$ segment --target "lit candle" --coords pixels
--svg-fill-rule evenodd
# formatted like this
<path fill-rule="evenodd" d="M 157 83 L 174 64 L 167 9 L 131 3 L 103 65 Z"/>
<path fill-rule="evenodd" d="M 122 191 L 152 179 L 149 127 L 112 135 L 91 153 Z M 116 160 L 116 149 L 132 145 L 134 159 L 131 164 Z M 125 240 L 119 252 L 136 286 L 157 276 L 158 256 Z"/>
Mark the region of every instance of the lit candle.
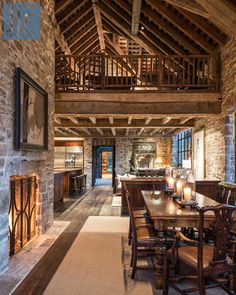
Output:
<path fill-rule="evenodd" d="M 187 203 L 188 202 L 191 200 L 192 192 L 191 188 L 187 187 L 185 188 L 184 189 L 184 199 Z"/>
<path fill-rule="evenodd" d="M 182 182 L 180 181 L 179 180 L 176 184 L 176 192 L 178 196 L 181 196 L 182 194 Z"/>
<path fill-rule="evenodd" d="M 168 178 L 168 188 L 170 189 L 174 189 L 174 184 L 175 180 L 172 178 Z"/>

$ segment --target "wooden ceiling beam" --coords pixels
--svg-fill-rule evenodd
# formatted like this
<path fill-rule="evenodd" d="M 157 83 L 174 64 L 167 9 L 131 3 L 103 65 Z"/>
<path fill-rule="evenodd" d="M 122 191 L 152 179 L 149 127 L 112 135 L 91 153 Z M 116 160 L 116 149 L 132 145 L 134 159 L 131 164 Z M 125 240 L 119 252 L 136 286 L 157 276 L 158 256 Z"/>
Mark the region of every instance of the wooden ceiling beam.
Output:
<path fill-rule="evenodd" d="M 74 117 L 68 117 L 69 120 L 73 123 L 77 125 L 79 122 L 79 120 Z"/>
<path fill-rule="evenodd" d="M 129 128 L 127 128 L 125 134 L 125 136 L 128 136 L 129 134 Z"/>
<path fill-rule="evenodd" d="M 128 117 L 128 125 L 131 125 L 133 117 L 132 119 L 132 117 Z"/>
<path fill-rule="evenodd" d="M 152 136 L 161 130 L 158 129 L 155 129 L 150 132 L 150 136 Z"/>
<path fill-rule="evenodd" d="M 102 136 L 104 135 L 103 130 L 99 128 L 96 128 L 97 132 Z"/>
<path fill-rule="evenodd" d="M 201 0 L 196 0 L 196 2 L 202 6 L 209 14 L 209 15 L 208 19 L 212 22 L 224 32 L 228 34 L 231 38 L 236 38 L 236 18 L 235 5 L 231 3 L 227 0 L 207 0 L 209 1 Z"/>
<path fill-rule="evenodd" d="M 65 55 L 72 55 L 72 52 L 67 42 L 64 37 L 63 33 L 61 31 L 59 23 L 58 25 L 56 19 L 54 19 L 55 28 L 54 32 L 55 36 L 55 38 L 58 44 Z M 71 59 L 67 58 L 67 61 L 70 66 L 72 71 L 74 71 L 76 68 L 75 61 L 73 57 L 69 58 Z"/>
<path fill-rule="evenodd" d="M 166 117 L 165 119 L 164 117 L 162 121 L 163 125 L 165 125 L 171 121 L 172 119 L 172 117 Z"/>
<path fill-rule="evenodd" d="M 72 46 L 70 47 L 72 52 L 74 52 L 80 48 L 87 42 L 95 35 L 97 35 L 97 30 L 95 26 L 92 29 L 87 32 L 87 34 L 86 34 Z"/>
<path fill-rule="evenodd" d="M 61 123 L 61 119 L 60 118 L 55 116 L 54 118 L 55 124 L 56 122 L 59 126 Z"/>
<path fill-rule="evenodd" d="M 67 135 L 67 132 L 64 131 L 59 128 L 55 128 L 55 132 L 56 132 L 63 135 Z"/>
<path fill-rule="evenodd" d="M 184 9 L 198 15 L 203 16 L 207 18 L 208 18 L 209 15 L 202 6 L 195 2 L 196 1 L 190 0 L 164 0 L 167 2 L 172 5 L 173 5 L 182 9 Z"/>
<path fill-rule="evenodd" d="M 102 20 L 100 11 L 96 5 L 94 3 L 95 3 L 99 0 L 93 0 L 93 9 L 95 19 L 97 30 L 98 35 L 99 39 L 100 48 L 102 52 L 105 50 L 105 43 L 103 30 L 102 25 Z"/>
<path fill-rule="evenodd" d="M 84 101 L 86 102 L 70 100 L 65 101 L 61 100 L 55 100 L 55 113 L 59 116 L 63 114 L 68 115 L 81 115 L 85 114 L 89 115 L 93 118 L 92 114 L 97 115 L 95 114 L 107 115 L 105 116 L 123 114 L 132 117 L 132 114 L 149 115 L 165 115 L 170 116 L 174 114 L 184 116 L 185 114 L 192 115 L 201 115 L 208 114 L 206 115 L 221 114 L 221 104 L 218 102 L 195 101 L 191 102 L 190 101 L 182 102 L 165 102 L 149 103 L 145 102 L 141 103 L 114 102 L 106 102 L 106 103 L 98 101 Z"/>
<path fill-rule="evenodd" d="M 58 24 L 62 25 L 61 24 L 72 16 L 78 10 L 84 5 L 84 1 L 74 1 L 70 4 L 72 5 L 67 5 L 67 7 L 65 7 L 61 13 L 55 13 L 57 14 L 56 17 L 58 21 Z M 68 3 L 68 1 L 64 1 L 66 0 L 63 1 Z"/>
<path fill-rule="evenodd" d="M 190 38 L 202 48 L 207 52 L 210 53 L 214 52 L 215 50 L 214 46 L 209 43 L 204 36 L 203 36 L 198 33 L 190 26 L 185 26 L 181 17 L 180 17 L 175 13 L 171 10 L 167 8 L 164 4 L 159 1 L 153 0 L 147 0 L 147 1 L 154 9 L 160 13 L 181 31 L 187 36 Z"/>
<path fill-rule="evenodd" d="M 190 117 L 186 117 L 188 118 L 184 118 L 180 120 L 180 124 L 183 125 L 181 124 L 186 124 L 186 123 L 193 118 Z"/>
<path fill-rule="evenodd" d="M 68 31 L 77 23 L 86 15 L 90 12 L 92 8 L 91 9 L 91 4 L 88 2 L 74 17 L 69 20 L 67 21 L 69 22 L 64 23 L 62 27 L 62 33 L 64 34 Z"/>
<path fill-rule="evenodd" d="M 171 122 L 164 124 L 163 123 L 162 119 L 152 119 L 152 121 L 148 124 L 146 124 L 146 120 L 138 119 L 134 120 L 129 123 L 127 120 L 123 119 L 117 119 L 113 124 L 109 125 L 107 123 L 107 119 L 101 119 L 97 120 L 95 124 L 87 120 L 81 120 L 76 124 L 68 120 L 63 120 L 60 124 L 58 123 L 54 126 L 58 127 L 77 128 L 111 128 L 111 127 L 124 129 L 122 128 L 131 128 L 129 129 L 138 128 L 136 129 L 143 128 L 189 128 L 194 127 L 194 120 L 190 118 L 189 117 L 185 123 L 183 123 L 178 119 L 172 119 Z"/>
<path fill-rule="evenodd" d="M 152 119 L 151 117 L 147 117 L 145 120 L 145 125 L 149 125 Z"/>
<path fill-rule="evenodd" d="M 132 7 L 132 23 L 131 32 L 133 35 L 137 35 L 139 28 L 139 23 L 141 11 L 142 4 L 142 0 L 133 0 Z"/>
<path fill-rule="evenodd" d="M 93 20 L 95 23 L 93 12 L 91 9 L 89 12 L 72 27 L 72 29 L 64 34 L 65 37 L 69 44 L 70 39 L 79 32 L 84 28 Z"/>
<path fill-rule="evenodd" d="M 116 129 L 115 128 L 111 128 L 112 135 L 115 136 L 116 136 Z"/>
<path fill-rule="evenodd" d="M 123 32 L 131 39 L 135 42 L 139 44 L 141 46 L 150 54 L 157 54 L 158 52 L 157 48 L 156 50 L 151 44 L 151 46 L 146 43 L 143 38 L 141 38 L 138 34 L 137 36 L 133 36 L 130 30 L 129 25 L 125 24 L 120 17 L 116 14 L 111 12 L 111 11 L 110 7 L 108 7 L 103 3 L 99 2 L 100 3 L 96 4 L 100 9 L 103 16 L 104 15 L 117 27 Z"/>
<path fill-rule="evenodd" d="M 69 46 L 71 47 L 79 42 L 80 42 L 80 41 L 87 33 L 93 29 L 96 25 L 95 21 L 91 21 L 88 23 L 89 24 L 85 26 L 83 30 L 79 32 L 80 33 L 76 35 L 69 40 L 67 41 Z"/>
<path fill-rule="evenodd" d="M 113 117 L 109 117 L 109 122 L 112 126 L 114 123 L 114 118 Z"/>
<path fill-rule="evenodd" d="M 175 40 L 177 41 L 177 44 L 168 40 L 171 38 L 163 37 L 163 40 L 167 40 L 171 47 L 171 48 L 178 52 L 178 54 L 183 54 L 183 48 L 181 52 L 181 48 L 178 44 L 180 44 L 186 48 L 190 53 L 195 54 L 200 54 L 201 52 L 194 44 L 186 39 L 181 33 L 176 30 L 168 23 L 156 13 L 148 8 L 144 6 L 143 11 L 144 15 L 153 21 L 156 25 L 156 26 L 160 27 L 170 36 Z M 147 27 L 148 29 L 152 29 L 151 24 L 148 25 L 148 21 L 143 18 L 142 17 L 140 22 L 141 22 L 143 26 Z M 153 27 L 153 32 L 157 34 L 158 30 Z"/>
<path fill-rule="evenodd" d="M 91 36 L 90 36 L 88 40 L 80 47 L 78 47 L 80 48 L 73 51 L 71 52 L 75 55 L 82 55 L 84 51 L 88 49 L 89 48 L 93 47 L 93 45 L 98 39 L 97 32 L 96 32 Z"/>
<path fill-rule="evenodd" d="M 92 134 L 90 130 L 87 128 L 81 128 L 87 135 L 91 135 Z"/>
<path fill-rule="evenodd" d="M 201 28 L 200 29 L 217 43 L 221 45 L 224 45 L 227 41 L 227 36 L 222 32 L 224 31 L 220 31 L 218 27 L 212 23 L 207 22 L 205 18 L 204 17 L 183 9 L 178 8 L 177 10 L 181 12 L 180 13 L 184 15 L 184 17 L 190 21 L 190 23 L 193 23 L 197 28 Z"/>
<path fill-rule="evenodd" d="M 96 117 L 89 117 L 90 121 L 94 124 L 96 124 Z"/>
<path fill-rule="evenodd" d="M 138 137 L 139 136 L 144 132 L 145 128 L 141 128 L 138 133 Z"/>
<path fill-rule="evenodd" d="M 61 11 L 65 9 L 65 7 L 73 0 L 66 0 L 68 1 L 62 0 L 58 0 L 57 2 L 56 0 L 55 7 L 55 14 L 57 14 Z"/>

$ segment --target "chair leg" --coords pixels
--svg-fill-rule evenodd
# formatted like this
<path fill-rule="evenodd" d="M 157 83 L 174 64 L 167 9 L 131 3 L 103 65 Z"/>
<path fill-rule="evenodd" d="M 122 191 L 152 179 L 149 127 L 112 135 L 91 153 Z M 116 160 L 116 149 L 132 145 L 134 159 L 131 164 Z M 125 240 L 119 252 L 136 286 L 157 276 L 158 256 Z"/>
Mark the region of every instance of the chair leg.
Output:
<path fill-rule="evenodd" d="M 131 279 L 134 279 L 135 277 L 136 270 L 137 268 L 137 249 L 135 245 L 133 246 L 132 257 L 132 268 Z"/>
<path fill-rule="evenodd" d="M 233 294 L 236 295 L 236 272 L 234 272 L 233 275 Z"/>
<path fill-rule="evenodd" d="M 199 277 L 199 295 L 206 295 L 205 286 L 205 281 L 204 277 Z"/>
<path fill-rule="evenodd" d="M 133 265 L 133 244 L 131 248 L 132 248 L 131 258 L 130 267 L 134 266 Z"/>
<path fill-rule="evenodd" d="M 130 219 L 129 226 L 128 239 L 128 244 L 131 245 L 132 232 L 131 225 L 131 221 Z"/>
<path fill-rule="evenodd" d="M 163 287 L 163 295 L 168 295 L 168 288 L 169 290 L 168 286 L 169 270 L 169 263 L 165 257 L 164 264 L 163 268 L 164 266 L 163 273 L 164 278 Z"/>

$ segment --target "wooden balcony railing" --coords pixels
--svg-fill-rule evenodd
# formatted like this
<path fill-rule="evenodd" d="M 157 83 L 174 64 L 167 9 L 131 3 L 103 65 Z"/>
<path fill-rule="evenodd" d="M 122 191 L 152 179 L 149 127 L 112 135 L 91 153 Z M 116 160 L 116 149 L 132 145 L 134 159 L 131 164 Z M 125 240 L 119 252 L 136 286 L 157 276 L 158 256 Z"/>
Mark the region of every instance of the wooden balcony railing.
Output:
<path fill-rule="evenodd" d="M 128 55 L 110 56 L 104 54 L 83 56 L 73 55 L 56 55 L 56 88 L 57 92 L 103 91 L 107 90 L 128 91 L 150 90 L 155 91 L 177 91 L 181 90 L 190 91 L 216 91 L 219 87 L 219 62 L 217 56 L 203 55 L 195 55 L 183 56 L 173 55 L 169 56 L 163 55 L 136 55 L 132 56 Z"/>

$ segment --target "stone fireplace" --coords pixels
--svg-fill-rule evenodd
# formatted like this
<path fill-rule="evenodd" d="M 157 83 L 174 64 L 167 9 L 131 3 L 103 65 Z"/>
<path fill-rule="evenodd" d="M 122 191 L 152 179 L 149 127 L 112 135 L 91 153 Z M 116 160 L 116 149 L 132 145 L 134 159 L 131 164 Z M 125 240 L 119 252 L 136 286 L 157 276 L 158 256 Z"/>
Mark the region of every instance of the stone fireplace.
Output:
<path fill-rule="evenodd" d="M 12 176 L 10 179 L 10 188 L 11 196 L 10 194 L 9 215 L 9 253 L 10 257 L 12 256 L 24 247 L 30 240 L 36 236 L 36 199 L 37 181 L 36 176 L 25 176 L 21 177 L 17 176 Z"/>

